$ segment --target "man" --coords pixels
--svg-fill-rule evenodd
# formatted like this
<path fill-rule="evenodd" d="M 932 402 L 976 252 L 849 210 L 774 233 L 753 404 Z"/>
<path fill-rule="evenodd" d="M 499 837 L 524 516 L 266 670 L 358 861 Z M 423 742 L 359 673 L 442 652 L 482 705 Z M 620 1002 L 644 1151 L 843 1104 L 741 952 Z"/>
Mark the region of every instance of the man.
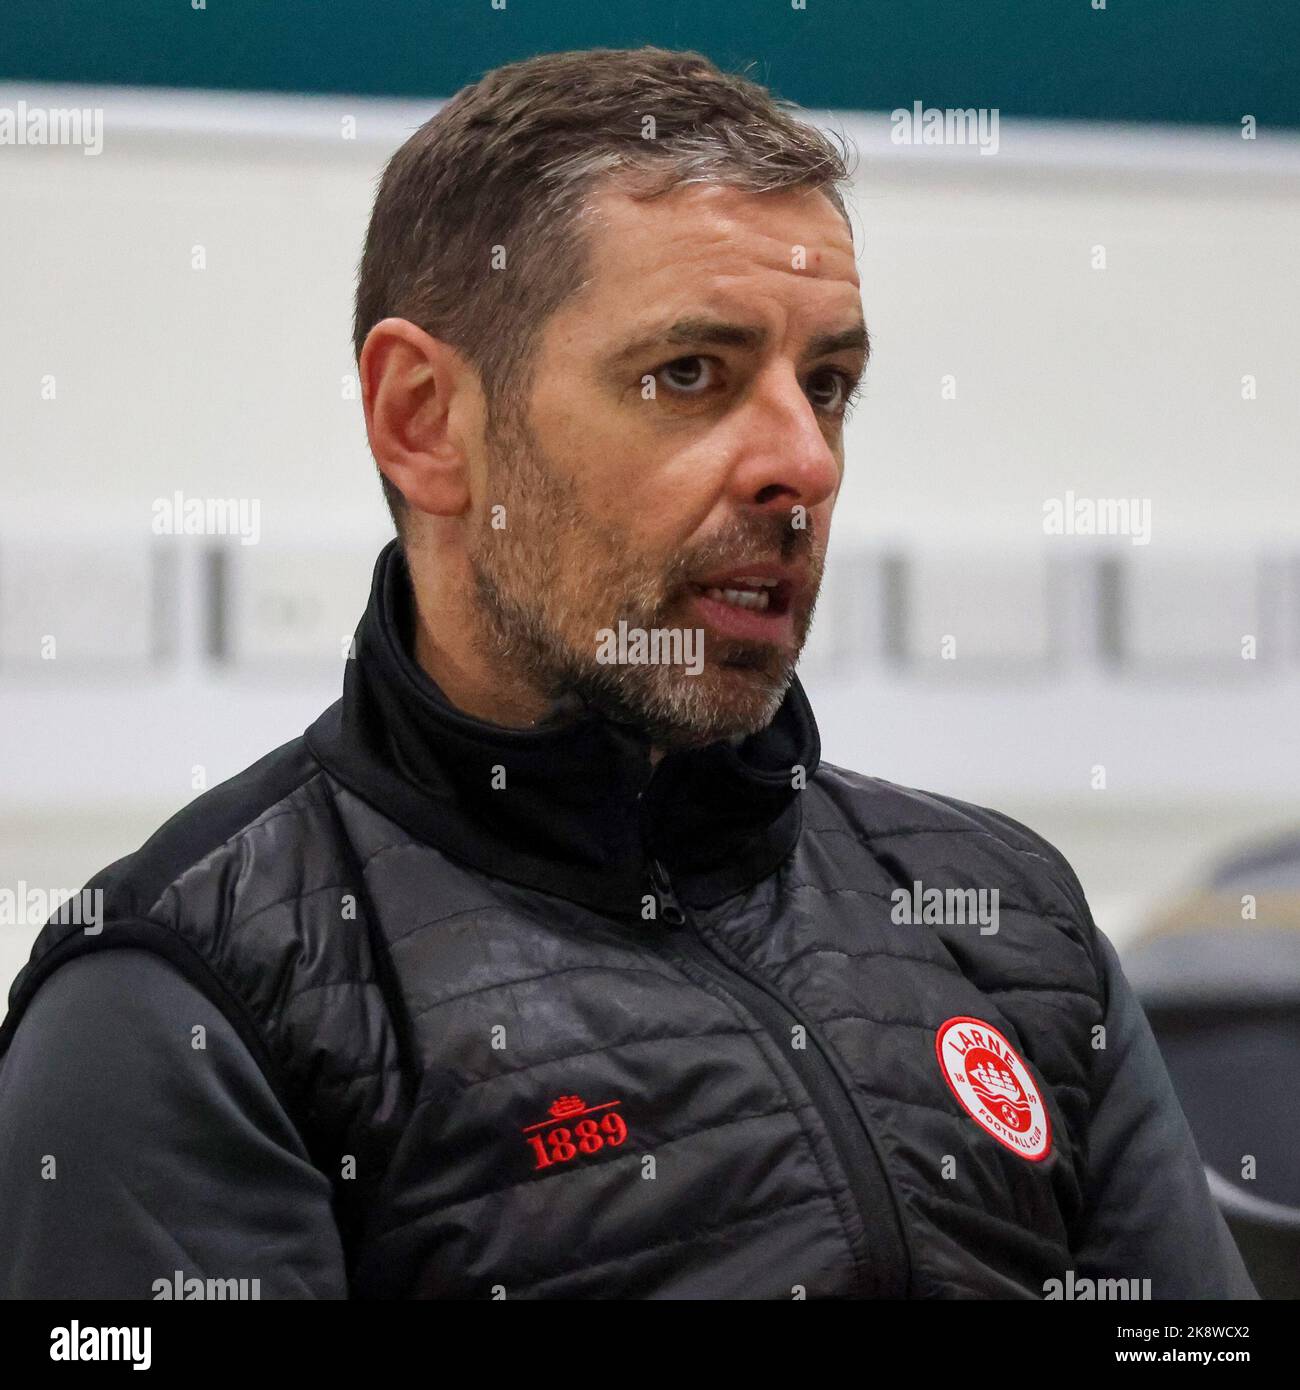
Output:
<path fill-rule="evenodd" d="M 3 1292 L 155 1298 L 203 1280 L 259 1279 L 261 1297 L 593 1298 L 1056 1297 L 1088 1280 L 1148 1281 L 1152 1298 L 1256 1296 L 1223 1224 L 1146 1024 L 1064 858 L 1034 833 L 998 813 L 820 763 L 816 723 L 793 671 L 810 623 L 844 464 L 843 421 L 869 352 L 837 150 L 755 87 L 692 54 L 650 50 L 550 55 L 497 70 L 461 93 L 397 152 L 380 185 L 360 270 L 354 331 L 369 438 L 402 541 L 381 553 L 341 698 L 299 738 L 199 799 L 101 877 L 109 919 L 97 934 L 63 921 L 45 928 L 12 991 L 0 1101 Z M 901 907 L 996 891 L 996 919 Z"/>

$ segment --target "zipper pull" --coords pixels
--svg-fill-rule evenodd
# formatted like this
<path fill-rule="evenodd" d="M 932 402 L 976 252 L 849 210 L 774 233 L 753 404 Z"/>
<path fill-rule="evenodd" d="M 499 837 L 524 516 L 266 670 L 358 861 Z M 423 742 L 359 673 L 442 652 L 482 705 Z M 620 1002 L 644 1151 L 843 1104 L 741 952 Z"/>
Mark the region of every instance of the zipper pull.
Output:
<path fill-rule="evenodd" d="M 653 859 L 651 863 L 650 879 L 659 912 L 660 920 L 667 925 L 675 927 L 684 925 L 686 921 L 686 914 L 674 891 L 667 871 L 659 859 Z"/>

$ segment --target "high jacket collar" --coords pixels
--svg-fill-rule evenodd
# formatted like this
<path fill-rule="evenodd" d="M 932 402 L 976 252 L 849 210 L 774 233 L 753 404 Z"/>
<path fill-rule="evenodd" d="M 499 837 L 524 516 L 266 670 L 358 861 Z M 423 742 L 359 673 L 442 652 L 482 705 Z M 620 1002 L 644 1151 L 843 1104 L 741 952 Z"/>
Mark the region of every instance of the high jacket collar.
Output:
<path fill-rule="evenodd" d="M 401 549 L 394 540 L 377 557 L 369 603 L 356 632 L 353 658 L 348 660 L 342 697 L 306 731 L 308 746 L 337 779 L 417 839 L 494 876 L 608 912 L 639 916 L 653 860 L 670 873 L 678 897 L 703 906 L 740 891 L 770 873 L 792 848 L 801 826 L 798 790 L 816 769 L 820 754 L 818 731 L 805 694 L 796 678 L 769 727 L 748 738 L 666 753 L 652 769 L 646 735 L 584 707 L 526 730 L 479 721 L 452 705 L 411 655 L 415 616 L 409 576 Z"/>

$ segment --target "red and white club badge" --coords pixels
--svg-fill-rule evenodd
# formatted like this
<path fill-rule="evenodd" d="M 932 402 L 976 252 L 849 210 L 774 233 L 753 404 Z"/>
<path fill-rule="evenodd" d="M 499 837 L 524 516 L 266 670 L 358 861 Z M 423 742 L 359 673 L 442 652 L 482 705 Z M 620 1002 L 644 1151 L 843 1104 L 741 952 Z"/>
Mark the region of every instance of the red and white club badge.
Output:
<path fill-rule="evenodd" d="M 1033 1162 L 1048 1156 L 1051 1142 L 1050 1120 L 1038 1087 L 1018 1053 L 998 1030 L 977 1019 L 960 1015 L 943 1022 L 936 1036 L 936 1050 L 941 1071 L 959 1103 L 984 1130 L 1010 1150 Z"/>

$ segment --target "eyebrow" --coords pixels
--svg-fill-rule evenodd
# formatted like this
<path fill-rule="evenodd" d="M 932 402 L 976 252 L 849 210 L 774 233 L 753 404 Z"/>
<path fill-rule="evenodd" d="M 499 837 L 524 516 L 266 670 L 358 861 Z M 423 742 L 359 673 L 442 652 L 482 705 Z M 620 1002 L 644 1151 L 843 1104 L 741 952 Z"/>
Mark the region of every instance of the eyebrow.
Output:
<path fill-rule="evenodd" d="M 759 351 L 768 340 L 767 330 L 762 326 L 733 323 L 704 316 L 690 316 L 638 339 L 618 351 L 617 358 L 620 362 L 635 359 L 657 345 L 695 346 L 727 346 L 749 351 Z M 865 362 L 870 356 L 870 340 L 865 324 L 860 322 L 841 330 L 819 334 L 810 339 L 802 358 L 808 360 L 844 351 L 860 351 Z"/>

